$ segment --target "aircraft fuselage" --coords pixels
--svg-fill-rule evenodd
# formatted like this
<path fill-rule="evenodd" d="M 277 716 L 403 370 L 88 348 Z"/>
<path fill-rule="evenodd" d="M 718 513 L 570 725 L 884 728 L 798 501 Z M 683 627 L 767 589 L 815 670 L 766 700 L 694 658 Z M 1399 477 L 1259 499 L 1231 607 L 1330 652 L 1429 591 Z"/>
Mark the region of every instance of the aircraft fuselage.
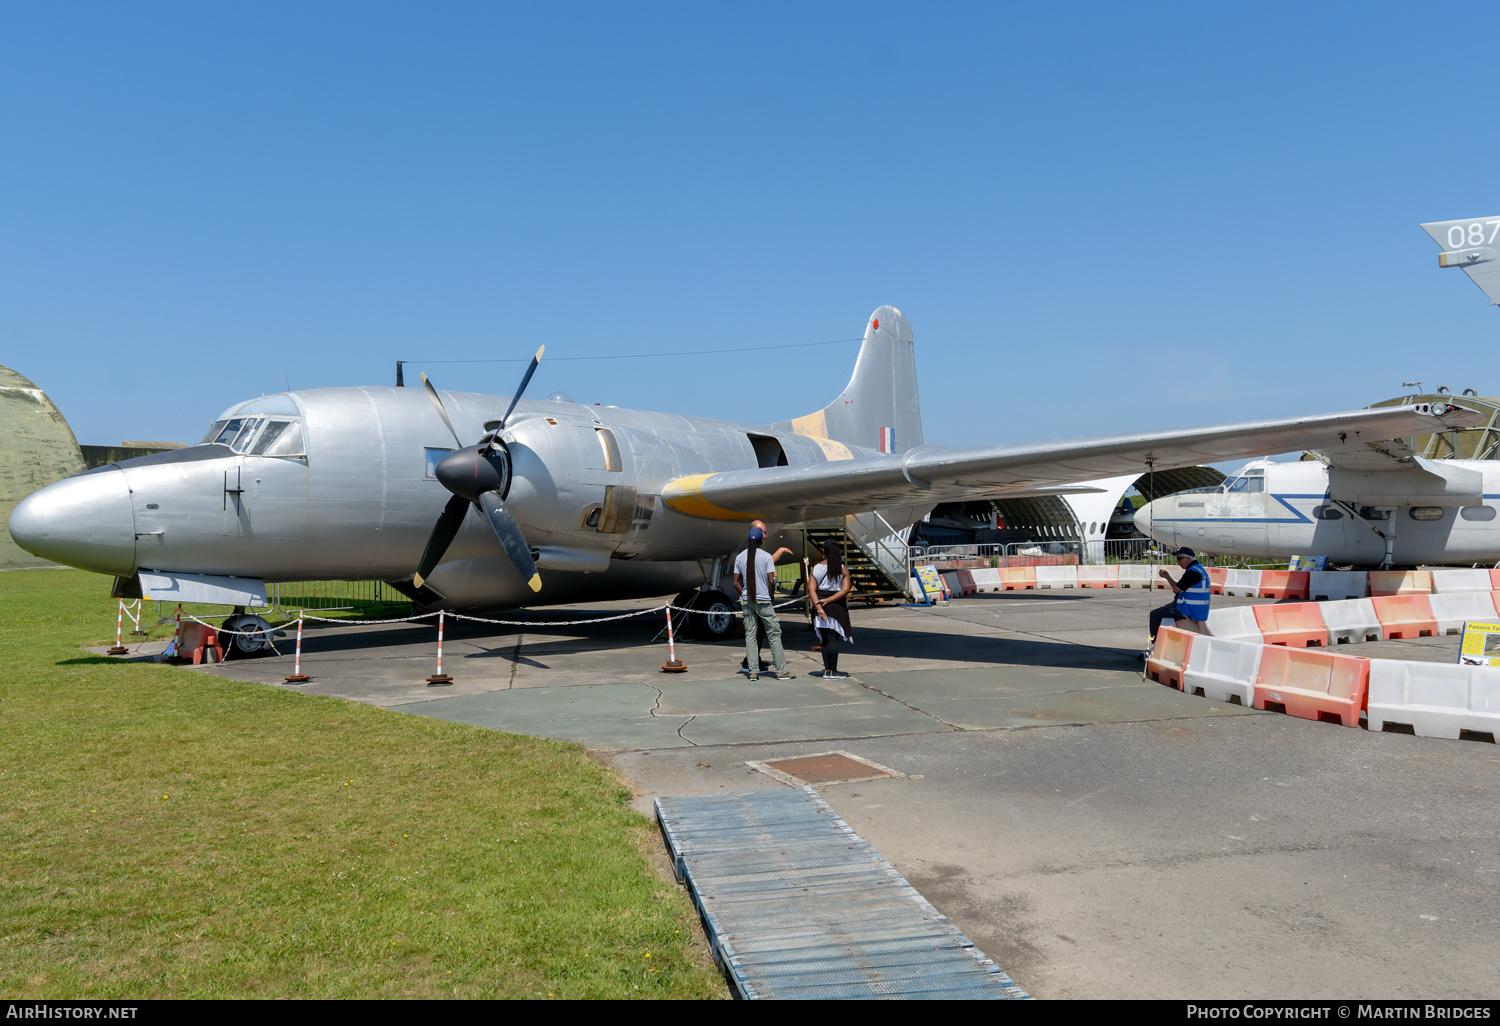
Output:
<path fill-rule="evenodd" d="M 124 577 L 141 570 L 258 578 L 268 582 L 319 579 L 409 580 L 449 493 L 431 473 L 436 462 L 456 446 L 421 389 L 354 387 L 297 392 L 250 401 L 221 415 L 215 429 L 225 440 L 119 462 L 67 479 L 23 501 L 11 518 L 12 533 L 30 549 L 66 564 Z M 706 419 L 555 401 L 522 401 L 501 434 L 511 459 L 512 477 L 506 499 L 544 575 L 543 592 L 531 594 L 479 515 L 470 515 L 428 585 L 451 605 L 503 606 L 654 594 L 703 583 L 708 561 L 743 544 L 745 522 L 684 516 L 658 501 L 664 483 L 683 476 L 785 463 L 796 465 L 872 455 L 871 451 L 793 433 Z M 456 431 L 466 444 L 477 442 L 508 401 L 487 394 L 442 393 Z"/>
<path fill-rule="evenodd" d="M 1435 495 L 1425 500 L 1404 494 L 1396 474 L 1369 474 L 1339 502 L 1341 488 L 1330 489 L 1330 467 L 1316 460 L 1283 463 L 1252 462 L 1219 487 L 1179 493 L 1150 502 L 1136 513 L 1137 529 L 1171 547 L 1185 545 L 1207 553 L 1282 559 L 1295 555 L 1327 555 L 1335 563 L 1375 567 L 1385 561 L 1390 540 L 1390 560 L 1394 565 L 1495 563 L 1500 560 L 1500 462 L 1444 459 L 1440 467 L 1459 475 L 1470 474 L 1479 487 L 1463 499 Z"/>

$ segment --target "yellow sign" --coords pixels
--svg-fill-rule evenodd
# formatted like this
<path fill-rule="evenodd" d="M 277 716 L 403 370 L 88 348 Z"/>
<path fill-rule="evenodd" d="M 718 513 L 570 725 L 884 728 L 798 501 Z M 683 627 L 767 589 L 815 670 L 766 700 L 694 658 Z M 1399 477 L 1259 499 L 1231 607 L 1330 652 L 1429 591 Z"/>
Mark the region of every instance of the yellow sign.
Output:
<path fill-rule="evenodd" d="M 1461 665 L 1486 666 L 1500 666 L 1500 623 L 1480 622 L 1469 622 L 1464 625 L 1458 661 Z"/>
<path fill-rule="evenodd" d="M 930 602 L 947 600 L 946 590 L 940 574 L 936 568 L 929 566 L 914 567 L 914 572 L 923 591 L 926 601 Z"/>

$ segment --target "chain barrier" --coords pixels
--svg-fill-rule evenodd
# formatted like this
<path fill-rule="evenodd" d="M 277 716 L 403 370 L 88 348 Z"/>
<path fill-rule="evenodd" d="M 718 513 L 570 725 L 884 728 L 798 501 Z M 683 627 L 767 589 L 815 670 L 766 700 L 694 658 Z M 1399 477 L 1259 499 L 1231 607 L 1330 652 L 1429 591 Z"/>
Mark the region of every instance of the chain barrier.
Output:
<path fill-rule="evenodd" d="M 217 633 L 234 636 L 260 636 L 296 623 L 298 619 L 315 620 L 336 624 L 362 626 L 412 622 L 439 616 L 438 611 L 402 618 L 375 620 L 359 620 L 344 618 L 326 618 L 305 612 L 280 624 L 271 624 L 262 629 L 243 631 L 218 627 L 194 615 L 186 614 L 183 618 L 214 629 Z M 474 622 L 505 626 L 542 627 L 577 626 L 613 622 L 658 612 L 663 606 L 653 606 L 613 616 L 567 621 L 512 621 L 470 616 L 443 611 L 444 616 Z M 695 612 L 705 616 L 704 610 L 667 604 L 665 608 L 679 612 Z M 795 598 L 773 605 L 773 609 L 780 610 L 802 602 L 803 598 Z M 727 610 L 713 614 L 743 618 L 744 612 L 737 610 Z M 231 614 L 223 614 L 224 620 L 238 614 Z"/>
<path fill-rule="evenodd" d="M 194 622 L 212 631 L 213 644 L 221 660 L 227 656 L 217 643 L 218 635 L 259 638 L 280 656 L 271 640 L 273 632 L 295 625 L 297 633 L 296 652 L 292 674 L 284 678 L 288 685 L 304 684 L 313 679 L 301 673 L 303 621 L 314 620 L 339 625 L 362 626 L 407 623 L 437 618 L 438 629 L 437 672 L 426 680 L 429 687 L 445 686 L 452 683 L 452 678 L 444 675 L 442 669 L 443 626 L 446 617 L 484 624 L 530 628 L 580 626 L 617 622 L 665 610 L 668 620 L 669 654 L 671 658 L 662 670 L 673 673 L 687 668 L 676 659 L 675 642 L 671 630 L 671 612 L 708 614 L 704 610 L 667 603 L 614 615 L 567 621 L 514 621 L 464 615 L 442 610 L 399 618 L 368 620 L 322 617 L 303 611 L 285 622 L 251 630 L 233 629 L 211 623 L 195 615 L 183 613 L 179 604 L 177 616 L 178 629 L 164 656 L 181 660 L 182 620 Z M 806 601 L 800 597 L 772 604 L 772 610 L 782 610 Z M 743 610 L 725 610 L 711 614 L 744 618 Z M 242 614 L 228 613 L 218 617 L 223 621 Z M 109 654 L 123 654 L 128 650 L 120 648 Z M 120 615 L 123 620 L 124 605 L 122 601 Z"/>

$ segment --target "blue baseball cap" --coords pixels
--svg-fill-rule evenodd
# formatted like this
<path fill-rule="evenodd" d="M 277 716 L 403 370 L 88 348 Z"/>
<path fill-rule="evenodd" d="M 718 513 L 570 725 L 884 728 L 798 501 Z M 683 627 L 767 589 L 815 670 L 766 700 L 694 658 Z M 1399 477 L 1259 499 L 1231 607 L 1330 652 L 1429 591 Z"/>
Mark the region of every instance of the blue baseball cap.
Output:
<path fill-rule="evenodd" d="M 764 540 L 765 536 L 764 530 L 758 527 L 752 527 L 749 532 L 748 537 L 750 541 L 760 541 Z"/>

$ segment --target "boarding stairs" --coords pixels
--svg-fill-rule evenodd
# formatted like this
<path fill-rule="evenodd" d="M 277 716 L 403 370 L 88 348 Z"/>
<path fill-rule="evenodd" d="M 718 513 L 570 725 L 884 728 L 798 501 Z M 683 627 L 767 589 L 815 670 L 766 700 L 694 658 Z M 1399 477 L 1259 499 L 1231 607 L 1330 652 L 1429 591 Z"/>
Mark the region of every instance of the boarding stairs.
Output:
<path fill-rule="evenodd" d="M 816 560 L 816 549 L 829 540 L 841 543 L 845 564 L 852 577 L 854 590 L 851 599 L 873 603 L 888 599 L 906 599 L 909 595 L 909 571 L 907 561 L 907 538 L 911 528 L 896 531 L 876 512 L 857 516 L 809 521 L 803 526 L 809 559 Z"/>

